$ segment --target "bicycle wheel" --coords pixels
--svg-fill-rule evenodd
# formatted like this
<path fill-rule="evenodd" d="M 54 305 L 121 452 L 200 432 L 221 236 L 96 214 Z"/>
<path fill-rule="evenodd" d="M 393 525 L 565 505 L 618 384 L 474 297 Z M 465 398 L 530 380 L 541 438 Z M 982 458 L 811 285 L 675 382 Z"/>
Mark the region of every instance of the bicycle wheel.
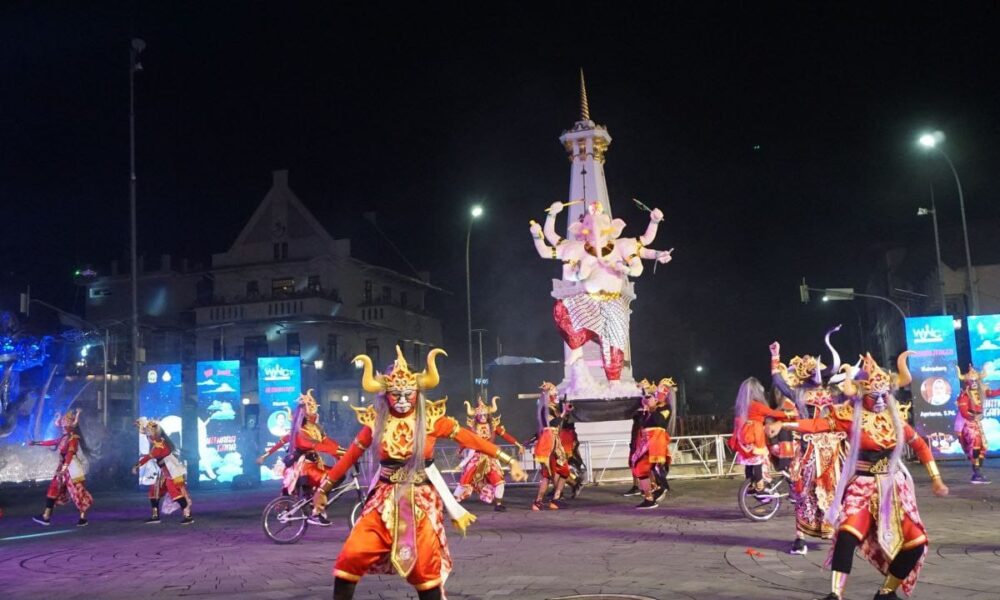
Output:
<path fill-rule="evenodd" d="M 296 508 L 299 502 L 294 496 L 281 496 L 268 503 L 262 514 L 262 527 L 266 536 L 276 544 L 289 544 L 297 542 L 304 534 L 308 526 L 307 516 L 301 507 Z"/>
<path fill-rule="evenodd" d="M 364 506 L 363 502 L 359 501 L 353 505 L 349 515 L 349 524 L 352 529 L 355 525 L 360 518 L 362 510 Z"/>
<path fill-rule="evenodd" d="M 745 480 L 739 489 L 738 504 L 743 514 L 752 521 L 760 522 L 769 520 L 776 514 L 780 507 L 782 494 L 779 490 L 784 483 L 783 477 L 780 481 L 766 488 L 764 493 L 758 494 L 748 493 L 751 485 L 751 480 Z"/>

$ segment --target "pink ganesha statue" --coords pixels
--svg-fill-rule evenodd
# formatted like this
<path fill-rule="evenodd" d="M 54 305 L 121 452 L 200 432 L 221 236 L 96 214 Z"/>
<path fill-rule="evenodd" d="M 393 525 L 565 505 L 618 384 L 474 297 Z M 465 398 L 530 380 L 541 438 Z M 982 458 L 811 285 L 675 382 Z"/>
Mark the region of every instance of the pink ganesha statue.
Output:
<path fill-rule="evenodd" d="M 642 259 L 654 260 L 663 265 L 671 260 L 671 251 L 658 251 L 646 247 L 654 238 L 664 214 L 657 208 L 650 212 L 650 222 L 645 233 L 638 238 L 620 238 L 626 223 L 620 219 L 612 219 L 598 202 L 590 203 L 578 222 L 572 223 L 568 226 L 569 239 L 561 239 L 555 231 L 555 217 L 567 204 L 556 202 L 549 208 L 544 228 L 532 220 L 530 228 L 537 252 L 543 258 L 563 261 L 563 276 L 561 281 L 555 280 L 552 294 L 555 299 L 553 317 L 561 335 L 570 350 L 566 357 L 569 384 L 572 389 L 564 390 L 572 396 L 602 388 L 604 397 L 622 395 L 619 383 L 629 342 L 629 304 L 635 297 L 629 277 L 637 277 L 643 273 Z M 607 386 L 596 386 L 583 363 L 583 347 L 590 340 L 600 345 L 604 373 L 608 382 Z"/>

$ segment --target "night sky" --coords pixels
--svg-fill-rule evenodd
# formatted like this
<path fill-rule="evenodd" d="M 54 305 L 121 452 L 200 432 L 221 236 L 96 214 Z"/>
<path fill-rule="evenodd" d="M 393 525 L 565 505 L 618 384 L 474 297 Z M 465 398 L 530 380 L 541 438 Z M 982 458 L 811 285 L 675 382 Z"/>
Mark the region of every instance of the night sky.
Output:
<path fill-rule="evenodd" d="M 824 329 L 844 321 L 840 344 L 846 357 L 857 351 L 857 321 L 864 303 L 800 304 L 796 285 L 803 275 L 815 286 L 864 288 L 881 249 L 896 243 L 931 244 L 930 221 L 915 216 L 933 181 L 945 230 L 959 222 L 955 187 L 943 163 L 916 150 L 914 139 L 924 128 L 941 129 L 965 187 L 968 216 L 979 225 L 1000 223 L 1000 203 L 990 183 L 1000 169 L 997 8 L 986 4 L 893 5 L 880 15 L 864 4 L 852 9 L 795 4 L 697 10 L 657 2 L 645 11 L 575 3 L 545 10 L 525 5 L 490 14 L 477 5 L 372 9 L 370 4 L 289 9 L 282 3 L 112 4 L 85 10 L 20 2 L 0 8 L 0 201 L 4 209 L 0 257 L 3 303 L 15 302 L 17 289 L 30 281 L 35 296 L 80 312 L 84 295 L 72 285 L 72 270 L 88 263 L 104 273 L 110 260 L 128 253 L 128 47 L 132 35 L 147 40 L 136 84 L 140 253 L 201 259 L 228 248 L 270 185 L 271 169 L 289 168 L 291 187 L 333 234 L 344 237 L 363 210 L 377 211 L 379 225 L 414 263 L 450 293 L 437 298 L 455 360 L 464 354 L 464 240 L 469 205 L 481 201 L 487 213 L 473 231 L 474 324 L 501 338 L 505 354 L 559 358 L 561 345 L 550 319 L 550 280 L 560 269 L 535 255 L 527 227 L 552 201 L 566 199 L 570 166 L 556 138 L 578 118 L 578 67 L 586 70 L 592 119 L 607 126 L 613 138 L 605 166 L 614 213 L 628 221 L 627 236 L 641 234 L 648 218 L 628 201 L 632 196 L 667 213 L 655 248 L 676 248 L 673 262 L 641 276 L 633 317 L 633 352 L 637 376 L 702 377 L 725 403 L 741 378 L 767 371 L 767 343 L 780 338 L 790 353 L 819 352 Z M 942 243 L 949 254 L 962 240 L 945 234 Z"/>

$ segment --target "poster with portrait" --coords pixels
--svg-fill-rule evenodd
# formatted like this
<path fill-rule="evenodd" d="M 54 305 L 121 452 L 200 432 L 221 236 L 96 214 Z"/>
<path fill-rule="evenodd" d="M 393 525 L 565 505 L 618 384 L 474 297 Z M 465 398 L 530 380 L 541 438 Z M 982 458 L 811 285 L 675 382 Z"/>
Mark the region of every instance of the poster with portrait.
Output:
<path fill-rule="evenodd" d="M 165 434 L 169 436 L 178 451 L 183 447 L 182 426 L 182 408 L 183 388 L 180 364 L 172 363 L 168 364 L 145 365 L 140 369 L 139 396 L 139 414 L 144 417 L 158 421 Z M 154 461 L 149 461 L 139 471 L 139 481 L 141 485 L 151 485 L 155 480 L 158 470 Z M 138 451 L 141 456 L 149 452 L 149 443 L 147 437 L 139 430 L 138 435 Z"/>
<path fill-rule="evenodd" d="M 968 331 L 971 359 L 974 367 L 981 372 L 983 382 L 986 388 L 993 390 L 1000 389 L 1000 315 L 968 316 Z M 1000 454 L 1000 398 L 983 398 L 984 408 L 982 426 L 985 434 L 990 455 Z M 964 373 L 967 366 L 963 366 Z"/>
<path fill-rule="evenodd" d="M 258 357 L 258 386 L 260 406 L 260 416 L 262 424 L 261 438 L 264 449 L 269 449 L 291 430 L 291 419 L 296 407 L 296 403 L 301 391 L 301 359 L 297 355 L 283 357 Z M 281 475 L 280 452 L 261 466 L 261 481 L 276 479 Z"/>
<path fill-rule="evenodd" d="M 959 441 L 953 430 L 957 396 L 960 389 L 956 370 L 957 354 L 953 320 L 950 316 L 909 317 L 905 320 L 907 348 L 914 353 L 909 360 L 909 367 L 914 379 L 911 384 L 914 424 L 919 434 L 927 439 L 935 455 L 946 457 L 956 457 L 962 454 Z"/>
<path fill-rule="evenodd" d="M 224 361 L 202 361 L 197 363 L 196 374 L 199 453 L 199 480 L 227 483 L 243 473 L 243 458 L 239 451 L 239 438 L 243 434 L 237 411 L 241 403 L 240 360 Z"/>

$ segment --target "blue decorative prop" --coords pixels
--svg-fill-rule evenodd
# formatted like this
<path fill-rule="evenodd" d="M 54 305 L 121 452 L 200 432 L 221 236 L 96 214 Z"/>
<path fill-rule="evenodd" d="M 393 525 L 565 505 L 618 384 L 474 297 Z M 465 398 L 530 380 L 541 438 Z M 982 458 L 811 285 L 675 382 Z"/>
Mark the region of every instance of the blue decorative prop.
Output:
<path fill-rule="evenodd" d="M 22 333 L 16 318 L 11 312 L 0 313 L 0 380 L 0 439 L 9 436 L 15 429 L 20 405 L 27 399 L 28 394 L 20 394 L 20 373 L 44 364 L 49 355 L 48 348 L 54 339 L 50 336 L 36 337 Z"/>

